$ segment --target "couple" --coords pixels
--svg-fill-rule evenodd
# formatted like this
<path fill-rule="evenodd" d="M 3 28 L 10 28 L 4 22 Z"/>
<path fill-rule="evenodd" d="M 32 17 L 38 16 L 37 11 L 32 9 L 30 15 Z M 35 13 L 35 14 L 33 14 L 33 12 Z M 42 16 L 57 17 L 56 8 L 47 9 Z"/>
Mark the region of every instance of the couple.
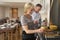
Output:
<path fill-rule="evenodd" d="M 40 39 L 38 40 L 46 40 L 43 38 L 43 34 L 41 33 L 44 33 L 44 29 L 40 28 L 37 29 L 37 27 L 42 26 L 40 25 L 41 23 L 41 17 L 39 13 L 40 9 L 41 11 L 42 5 L 41 4 L 37 4 L 34 8 L 34 5 L 31 3 L 26 3 L 24 7 L 24 14 L 25 15 L 21 16 L 21 23 L 23 31 L 22 34 L 22 40 L 36 40 L 35 32 L 36 33 L 40 33 L 41 35 L 40 34 Z"/>

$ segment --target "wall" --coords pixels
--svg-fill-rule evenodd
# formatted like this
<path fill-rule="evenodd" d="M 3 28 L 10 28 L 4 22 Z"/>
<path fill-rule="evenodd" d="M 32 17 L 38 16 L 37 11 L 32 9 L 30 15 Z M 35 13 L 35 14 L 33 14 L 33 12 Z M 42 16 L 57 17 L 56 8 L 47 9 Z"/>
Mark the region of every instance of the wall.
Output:
<path fill-rule="evenodd" d="M 4 7 L 0 6 L 0 18 L 9 17 L 11 17 L 10 8 L 8 7 Z"/>
<path fill-rule="evenodd" d="M 5 17 L 5 12 L 4 14 L 5 10 L 4 12 L 4 7 L 0 6 L 0 19 Z"/>
<path fill-rule="evenodd" d="M 30 2 L 30 0 L 0 0 L 0 2 Z"/>
<path fill-rule="evenodd" d="M 0 2 L 31 2 L 36 3 L 35 4 L 40 2 L 40 0 L 0 0 Z M 33 2 L 33 1 L 34 1 L 35 2 Z"/>
<path fill-rule="evenodd" d="M 24 8 L 22 7 L 23 8 L 18 8 L 18 17 L 20 17 L 24 14 L 23 10 L 24 12 Z"/>
<path fill-rule="evenodd" d="M 5 7 L 5 17 L 11 17 L 11 8 L 9 7 Z"/>

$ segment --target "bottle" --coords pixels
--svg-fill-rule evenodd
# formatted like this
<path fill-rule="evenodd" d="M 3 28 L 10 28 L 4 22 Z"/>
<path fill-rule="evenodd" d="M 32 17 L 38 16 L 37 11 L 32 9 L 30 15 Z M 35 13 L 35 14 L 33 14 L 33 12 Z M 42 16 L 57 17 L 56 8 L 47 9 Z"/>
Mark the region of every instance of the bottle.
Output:
<path fill-rule="evenodd" d="M 46 20 L 43 20 L 42 24 L 43 26 L 47 26 L 47 18 L 44 19 Z"/>

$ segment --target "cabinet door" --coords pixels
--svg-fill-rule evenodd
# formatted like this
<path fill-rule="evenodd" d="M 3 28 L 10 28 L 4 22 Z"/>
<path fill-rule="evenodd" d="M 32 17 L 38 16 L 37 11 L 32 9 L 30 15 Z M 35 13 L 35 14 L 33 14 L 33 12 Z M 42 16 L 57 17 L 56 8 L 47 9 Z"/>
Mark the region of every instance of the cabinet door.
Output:
<path fill-rule="evenodd" d="M 12 17 L 14 18 L 18 17 L 18 8 L 12 8 Z"/>

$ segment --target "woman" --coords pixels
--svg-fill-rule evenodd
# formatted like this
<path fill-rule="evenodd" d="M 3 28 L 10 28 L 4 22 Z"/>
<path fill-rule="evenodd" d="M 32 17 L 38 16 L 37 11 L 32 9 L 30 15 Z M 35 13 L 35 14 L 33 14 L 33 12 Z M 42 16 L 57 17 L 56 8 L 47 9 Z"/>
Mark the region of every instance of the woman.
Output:
<path fill-rule="evenodd" d="M 24 10 L 24 14 L 25 15 L 21 16 L 21 22 L 23 31 L 22 34 L 22 40 L 35 40 L 36 39 L 34 35 L 34 33 L 42 33 L 44 31 L 41 29 L 34 29 L 34 23 L 33 23 L 31 15 L 33 11 L 34 5 L 31 3 L 27 3 L 26 5 L 25 3 Z"/>

